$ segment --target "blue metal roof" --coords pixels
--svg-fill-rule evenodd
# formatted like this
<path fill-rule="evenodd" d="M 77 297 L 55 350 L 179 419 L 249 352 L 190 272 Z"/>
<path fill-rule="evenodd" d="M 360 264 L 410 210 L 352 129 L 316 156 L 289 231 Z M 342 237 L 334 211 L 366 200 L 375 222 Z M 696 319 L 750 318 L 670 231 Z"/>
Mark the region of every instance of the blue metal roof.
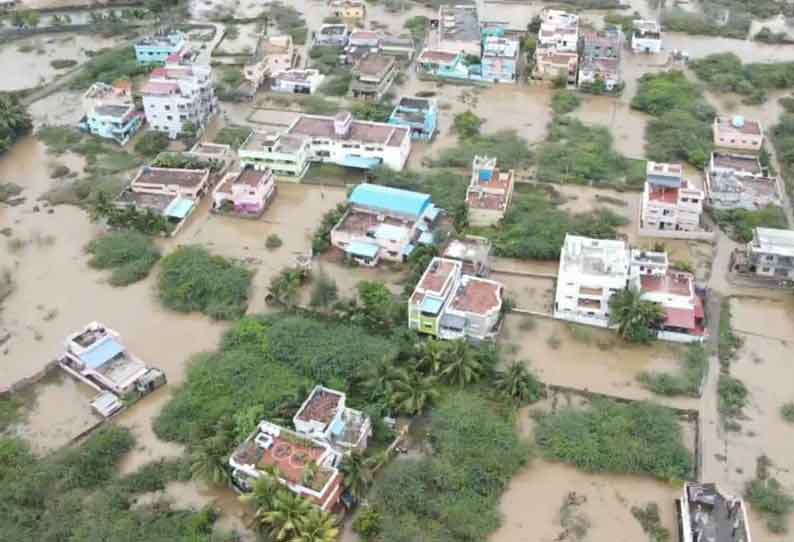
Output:
<path fill-rule="evenodd" d="M 398 214 L 419 217 L 430 204 L 431 196 L 427 194 L 367 183 L 356 186 L 349 199 L 351 204 L 386 211 L 390 211 Z"/>
<path fill-rule="evenodd" d="M 96 369 L 102 366 L 108 361 L 124 351 L 124 347 L 113 339 L 109 338 L 100 343 L 92 349 L 80 356 L 81 361 L 90 369 Z"/>
<path fill-rule="evenodd" d="M 363 257 L 368 258 L 374 258 L 378 254 L 379 248 L 377 245 L 368 243 L 356 242 L 351 242 L 347 249 L 347 252 L 355 256 Z"/>
<path fill-rule="evenodd" d="M 184 198 L 176 198 L 172 201 L 171 201 L 164 211 L 164 214 L 169 217 L 183 219 L 191 212 L 195 204 L 193 200 Z"/>
<path fill-rule="evenodd" d="M 421 311 L 426 313 L 437 314 L 439 313 L 443 305 L 443 300 L 437 298 L 431 297 L 424 297 L 421 307 Z"/>
<path fill-rule="evenodd" d="M 370 158 L 357 156 L 347 155 L 344 159 L 342 165 L 346 167 L 354 168 L 359 169 L 371 169 L 380 165 L 382 160 L 375 158 Z"/>

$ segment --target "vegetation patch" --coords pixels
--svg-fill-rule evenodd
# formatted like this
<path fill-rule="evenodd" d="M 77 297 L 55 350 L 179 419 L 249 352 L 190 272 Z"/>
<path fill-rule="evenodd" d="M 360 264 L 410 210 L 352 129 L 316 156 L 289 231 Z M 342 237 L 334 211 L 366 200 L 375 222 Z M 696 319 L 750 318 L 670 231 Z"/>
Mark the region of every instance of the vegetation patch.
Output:
<path fill-rule="evenodd" d="M 434 204 L 444 209 L 459 222 L 465 217 L 466 209 L 465 201 L 469 178 L 457 171 L 449 169 L 432 169 L 428 171 L 418 171 L 406 170 L 399 172 L 383 167 L 375 170 L 375 179 L 377 183 L 397 188 L 430 194 Z"/>
<path fill-rule="evenodd" d="M 118 48 L 104 50 L 99 53 L 82 65 L 78 74 L 70 80 L 68 85 L 71 90 L 82 90 L 86 89 L 95 82 L 102 82 L 111 84 L 120 79 L 130 79 L 136 76 L 148 73 L 152 66 L 139 65 L 136 59 L 133 46 L 123 46 Z"/>
<path fill-rule="evenodd" d="M 251 133 L 251 128 L 245 126 L 233 125 L 229 125 L 220 129 L 213 139 L 213 143 L 227 145 L 236 150 L 241 146 Z"/>
<path fill-rule="evenodd" d="M 566 114 L 575 111 L 581 104 L 581 99 L 576 92 L 568 90 L 558 90 L 552 97 L 551 107 L 555 114 L 560 115 Z"/>
<path fill-rule="evenodd" d="M 0 181 L 0 203 L 9 203 L 16 198 L 21 194 L 23 190 L 21 186 L 15 183 L 11 182 L 4 183 Z"/>
<path fill-rule="evenodd" d="M 624 474 L 648 474 L 664 480 L 685 480 L 691 476 L 693 465 L 692 455 L 683 443 L 682 429 L 674 412 L 667 408 L 647 402 L 636 402 L 624 404 L 604 399 L 595 399 L 588 409 L 568 407 L 553 413 L 543 414 L 538 418 L 535 433 L 535 441 L 546 458 L 570 463 L 587 472 L 604 472 Z"/>
<path fill-rule="evenodd" d="M 72 59 L 55 59 L 50 62 L 50 65 L 54 68 L 58 70 L 74 67 L 78 62 Z"/>
<path fill-rule="evenodd" d="M 0 153 L 4 152 L 10 148 L 14 142 L 24 135 L 30 132 L 32 128 L 32 120 L 26 107 L 21 103 L 15 95 L 0 92 L 0 117 L 3 121 L 0 125 Z"/>
<path fill-rule="evenodd" d="M 680 32 L 694 35 L 717 36 L 739 39 L 746 39 L 751 23 L 751 17 L 745 12 L 744 7 L 750 5 L 746 3 L 737 6 L 731 10 L 729 18 L 726 24 L 719 24 L 717 20 L 718 14 L 714 10 L 715 5 L 709 2 L 703 2 L 704 13 L 695 13 L 677 7 L 663 11 L 661 21 L 664 30 L 672 32 Z"/>
<path fill-rule="evenodd" d="M 341 219 L 347 211 L 348 205 L 339 203 L 335 208 L 330 210 L 325 213 L 318 227 L 313 234 L 312 245 L 313 252 L 317 254 L 322 254 L 329 250 L 331 246 L 330 237 L 331 231 L 334 227 Z"/>
<path fill-rule="evenodd" d="M 645 179 L 644 168 L 641 177 L 632 162 L 613 150 L 613 139 L 607 127 L 587 125 L 576 119 L 558 115 L 554 120 L 550 128 L 547 141 L 540 146 L 537 152 L 537 177 L 540 181 L 583 184 L 592 182 L 641 187 Z"/>
<path fill-rule="evenodd" d="M 124 231 L 117 231 L 102 236 L 87 244 L 86 251 L 93 256 L 89 261 L 90 266 L 99 269 L 111 269 L 112 271 L 109 281 L 112 286 L 125 286 L 145 278 L 160 257 L 160 253 L 150 238 L 138 232 Z"/>
<path fill-rule="evenodd" d="M 0 439 L 0 499 L 4 511 L 0 516 L 0 530 L 6 540 L 69 540 L 75 542 L 87 542 L 95 540 L 137 540 L 144 541 L 167 540 L 171 542 L 211 542 L 224 535 L 212 531 L 216 515 L 209 509 L 198 512 L 173 509 L 166 503 L 132 507 L 138 494 L 164 488 L 167 481 L 184 477 L 184 471 L 175 462 L 162 462 L 148 465 L 126 477 L 117 477 L 115 473 L 121 460 L 133 447 L 133 438 L 128 430 L 110 425 L 99 430 L 78 446 L 66 448 L 42 458 L 35 456 L 26 443 L 18 439 Z"/>
<path fill-rule="evenodd" d="M 168 135 L 163 132 L 153 131 L 145 131 L 136 141 L 134 147 L 135 152 L 146 158 L 152 158 L 156 156 L 169 146 L 170 142 Z"/>
<path fill-rule="evenodd" d="M 631 102 L 631 107 L 657 117 L 649 122 L 646 128 L 646 154 L 650 160 L 665 162 L 686 161 L 699 168 L 703 167 L 713 148 L 711 124 L 716 112 L 704 99 L 700 87 L 689 81 L 681 70 L 654 74 L 645 74 L 640 78 L 637 93 Z"/>
<path fill-rule="evenodd" d="M 497 158 L 500 167 L 508 169 L 517 169 L 527 167 L 531 162 L 532 154 L 528 147 L 528 142 L 513 131 L 501 131 L 486 135 L 479 135 L 459 141 L 456 146 L 442 150 L 436 160 L 432 160 L 430 165 L 434 167 L 445 167 L 470 168 L 475 155 L 485 155 Z"/>
<path fill-rule="evenodd" d="M 733 331 L 732 322 L 732 311 L 730 301 L 731 297 L 724 297 L 721 302 L 719 327 L 718 350 L 718 355 L 722 370 L 727 371 L 731 363 L 736 357 L 737 353 L 743 342 L 742 338 Z"/>
<path fill-rule="evenodd" d="M 746 483 L 744 493 L 745 497 L 755 510 L 760 511 L 766 518 L 766 525 L 770 532 L 778 534 L 786 533 L 789 516 L 794 509 L 794 498 L 788 494 L 778 480 L 769 473 L 772 463 L 767 456 L 763 455 L 757 458 L 756 477 Z"/>
<path fill-rule="evenodd" d="M 632 514 L 642 527 L 644 532 L 647 534 L 650 542 L 668 542 L 671 537 L 670 531 L 662 525 L 658 504 L 654 502 L 652 502 L 643 507 L 634 506 L 630 509 Z"/>
<path fill-rule="evenodd" d="M 405 29 L 409 30 L 414 38 L 423 38 L 427 33 L 430 27 L 430 18 L 423 16 L 413 16 L 405 21 L 404 26 Z"/>
<path fill-rule="evenodd" d="M 794 62 L 760 63 L 753 63 L 743 64 L 739 57 L 732 52 L 710 54 L 703 58 L 692 61 L 690 65 L 698 78 L 707 83 L 708 87 L 717 92 L 733 92 L 744 96 L 744 102 L 750 104 L 759 104 L 765 102 L 767 98 L 767 91 L 787 89 L 794 87 Z"/>
<path fill-rule="evenodd" d="M 787 402 L 781 406 L 780 411 L 782 418 L 786 421 L 790 423 L 794 423 L 794 402 Z"/>
<path fill-rule="evenodd" d="M 726 425 L 735 428 L 731 425 L 735 423 L 735 419 L 742 416 L 744 407 L 749 403 L 749 392 L 744 383 L 737 379 L 726 373 L 721 373 L 719 378 L 718 385 L 719 411 Z"/>
<path fill-rule="evenodd" d="M 539 187 L 527 187 L 515 192 L 512 205 L 498 227 L 490 228 L 472 228 L 473 233 L 486 236 L 492 240 L 495 254 L 501 256 L 528 259 L 558 260 L 566 233 L 590 237 L 611 239 L 616 237 L 618 227 L 626 224 L 628 220 L 608 209 L 599 209 L 593 212 L 571 214 L 559 208 L 558 203 L 552 200 L 547 191 Z"/>
<path fill-rule="evenodd" d="M 784 211 L 779 207 L 770 205 L 761 209 L 750 211 L 745 209 L 713 210 L 711 214 L 715 221 L 728 235 L 733 240 L 740 243 L 750 242 L 753 238 L 753 230 L 758 227 L 788 229 L 788 223 Z"/>
<path fill-rule="evenodd" d="M 278 1 L 270 3 L 266 14 L 270 20 L 275 21 L 276 25 L 280 31 L 289 34 L 296 45 L 305 45 L 308 34 L 308 29 L 301 13 L 293 7 Z"/>
<path fill-rule="evenodd" d="M 792 102 L 785 102 L 781 98 L 781 105 L 790 104 L 791 110 L 781 116 L 778 124 L 773 127 L 771 139 L 775 149 L 778 161 L 782 170 L 782 174 L 786 188 L 789 197 L 794 197 L 794 98 L 788 98 Z"/>
<path fill-rule="evenodd" d="M 460 392 L 447 397 L 430 415 L 430 443 L 434 452 L 431 456 L 419 459 L 403 459 L 388 466 L 376 484 L 371 506 L 379 512 L 378 539 L 387 542 L 410 540 L 439 540 L 458 541 L 485 540 L 500 524 L 498 501 L 513 475 L 526 464 L 529 454 L 526 444 L 519 440 L 511 418 L 498 412 L 491 403 L 476 394 Z"/>
<path fill-rule="evenodd" d="M 248 305 L 251 280 L 253 272 L 229 259 L 211 254 L 203 247 L 191 245 L 181 247 L 162 259 L 158 281 L 158 294 L 161 301 L 167 308 L 181 312 L 199 311 L 215 319 L 234 319 L 243 315 Z"/>
<path fill-rule="evenodd" d="M 690 345 L 684 352 L 680 360 L 681 367 L 679 371 L 673 373 L 661 372 L 643 372 L 638 377 L 638 381 L 646 388 L 659 395 L 670 396 L 678 396 L 699 397 L 701 383 L 708 369 L 708 353 L 702 345 Z"/>

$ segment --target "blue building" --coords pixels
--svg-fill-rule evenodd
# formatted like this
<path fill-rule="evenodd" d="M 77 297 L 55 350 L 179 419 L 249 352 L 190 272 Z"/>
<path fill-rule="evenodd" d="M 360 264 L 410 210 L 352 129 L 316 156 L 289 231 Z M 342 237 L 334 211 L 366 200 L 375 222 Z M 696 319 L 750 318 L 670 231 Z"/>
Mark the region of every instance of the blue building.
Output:
<path fill-rule="evenodd" d="M 102 83 L 94 83 L 84 95 L 83 100 L 85 114 L 79 124 L 80 129 L 102 138 L 110 139 L 122 145 L 127 143 L 142 125 L 145 118 L 143 112 L 137 110 L 133 102 L 131 94 L 131 85 L 127 80 L 112 86 Z"/>
<path fill-rule="evenodd" d="M 411 138 L 416 140 L 427 141 L 431 140 L 434 136 L 437 129 L 438 111 L 436 100 L 427 98 L 407 97 L 402 97 L 393 111 L 388 121 L 389 124 L 408 127 L 410 130 Z"/>
<path fill-rule="evenodd" d="M 134 47 L 137 61 L 140 64 L 164 63 L 170 55 L 181 53 L 186 46 L 186 42 L 184 33 L 177 31 L 170 31 L 166 32 L 161 32 L 144 38 L 135 43 Z"/>
<path fill-rule="evenodd" d="M 517 41 L 506 38 L 496 35 L 486 37 L 483 41 L 483 52 L 481 62 L 481 76 L 483 81 L 498 83 L 514 83 L 517 78 L 516 71 L 519 49 L 519 45 Z"/>

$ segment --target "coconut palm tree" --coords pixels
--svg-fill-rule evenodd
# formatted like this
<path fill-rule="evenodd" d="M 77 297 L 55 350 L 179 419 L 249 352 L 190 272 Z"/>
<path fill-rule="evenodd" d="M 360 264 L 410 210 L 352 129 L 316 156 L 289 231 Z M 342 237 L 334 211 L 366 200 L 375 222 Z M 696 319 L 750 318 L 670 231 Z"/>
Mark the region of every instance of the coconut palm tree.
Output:
<path fill-rule="evenodd" d="M 417 344 L 416 349 L 416 367 L 427 374 L 437 376 L 441 371 L 449 355 L 450 346 L 449 343 L 443 341 L 430 339 L 428 341 Z"/>
<path fill-rule="evenodd" d="M 191 476 L 195 479 L 200 479 L 212 485 L 223 486 L 228 485 L 230 481 L 230 477 L 226 461 L 226 456 L 228 453 L 228 443 L 225 435 L 220 434 L 205 440 L 204 444 L 191 453 Z"/>
<path fill-rule="evenodd" d="M 271 509 L 276 493 L 283 488 L 280 483 L 276 480 L 275 476 L 265 475 L 255 481 L 251 492 L 240 496 L 239 499 L 243 503 L 252 505 L 256 510 L 258 515 L 259 510 L 266 511 Z"/>
<path fill-rule="evenodd" d="M 277 542 L 294 541 L 300 535 L 300 524 L 314 508 L 310 502 L 286 489 L 281 489 L 274 497 L 269 510 L 257 514 L 261 522 L 269 531 L 272 538 Z"/>
<path fill-rule="evenodd" d="M 18 138 L 28 132 L 32 129 L 32 120 L 25 106 L 19 102 L 18 98 L 10 94 L 4 93 L 0 93 L 0 153 L 8 149 L 14 142 Z"/>
<path fill-rule="evenodd" d="M 334 517 L 318 508 L 312 508 L 299 523 L 299 532 L 298 536 L 292 538 L 290 542 L 337 542 L 340 532 Z"/>
<path fill-rule="evenodd" d="M 366 493 L 372 481 L 372 458 L 365 457 L 361 452 L 355 451 L 346 455 L 341 465 L 341 469 L 344 474 L 344 481 L 347 489 L 356 500 L 361 500 Z"/>
<path fill-rule="evenodd" d="M 637 288 L 629 287 L 612 295 L 609 302 L 610 312 L 610 325 L 617 325 L 617 332 L 623 339 L 633 342 L 647 342 L 652 339 L 654 335 L 652 329 L 662 323 L 665 317 L 664 309 L 659 304 L 643 299 L 641 291 Z"/>
<path fill-rule="evenodd" d="M 469 345 L 462 341 L 457 341 L 450 347 L 446 349 L 442 368 L 439 374 L 442 379 L 450 384 L 462 387 L 467 384 L 477 381 L 485 371 L 482 361 L 475 353 Z"/>
<path fill-rule="evenodd" d="M 397 369 L 395 375 L 395 379 L 392 385 L 393 389 L 391 396 L 391 402 L 392 406 L 400 411 L 408 414 L 417 415 L 422 414 L 428 405 L 439 397 L 439 392 L 436 386 L 436 377 L 432 376 L 424 376 L 417 372 L 404 369 Z"/>
<path fill-rule="evenodd" d="M 542 385 L 538 380 L 529 370 L 525 362 L 515 361 L 504 371 L 498 372 L 494 380 L 494 385 L 497 390 L 511 398 L 519 407 L 539 400 L 542 394 Z"/>
<path fill-rule="evenodd" d="M 389 357 L 385 357 L 364 377 L 363 388 L 368 392 L 370 399 L 375 401 L 383 399 L 386 403 L 391 403 L 391 397 L 394 391 L 394 382 L 399 379 L 399 370 L 393 365 L 393 361 Z"/>

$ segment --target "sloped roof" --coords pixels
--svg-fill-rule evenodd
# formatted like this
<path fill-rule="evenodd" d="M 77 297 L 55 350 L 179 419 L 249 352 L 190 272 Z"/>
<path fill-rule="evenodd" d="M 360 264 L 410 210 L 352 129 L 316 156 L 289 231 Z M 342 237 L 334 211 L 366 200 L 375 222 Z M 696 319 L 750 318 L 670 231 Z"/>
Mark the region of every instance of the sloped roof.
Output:
<path fill-rule="evenodd" d="M 357 186 L 353 191 L 349 199 L 350 204 L 393 212 L 403 215 L 420 216 L 430 203 L 431 198 L 429 194 L 415 192 L 374 184 L 364 183 Z"/>

